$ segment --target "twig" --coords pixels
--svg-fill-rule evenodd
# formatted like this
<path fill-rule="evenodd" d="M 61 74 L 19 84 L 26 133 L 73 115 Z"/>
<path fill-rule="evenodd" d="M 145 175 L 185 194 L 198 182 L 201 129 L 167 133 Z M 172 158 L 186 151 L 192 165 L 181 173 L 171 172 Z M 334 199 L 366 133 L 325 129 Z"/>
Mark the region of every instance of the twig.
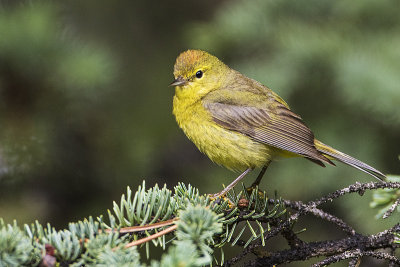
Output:
<path fill-rule="evenodd" d="M 119 229 L 119 232 L 120 233 L 130 233 L 142 231 L 149 230 L 153 229 L 167 226 L 172 224 L 176 221 L 180 219 L 179 218 L 175 218 L 169 220 L 152 224 L 142 226 L 138 226 L 126 227 Z M 118 231 L 118 230 L 114 229 L 107 229 L 104 231 L 109 232 L 114 231 Z"/>
<path fill-rule="evenodd" d="M 356 233 L 355 230 L 341 219 L 331 214 L 321 210 L 313 206 L 311 206 L 300 201 L 293 201 L 285 200 L 282 202 L 286 205 L 285 206 L 289 207 L 298 211 L 302 214 L 306 214 L 309 213 L 324 220 L 328 221 L 336 225 L 343 231 L 350 235 L 354 235 Z M 272 199 L 271 199 L 268 201 L 276 201 Z"/>
<path fill-rule="evenodd" d="M 262 258 L 258 258 L 254 261 L 245 265 L 248 266 L 267 266 L 278 265 L 283 263 L 287 263 L 295 261 L 306 260 L 313 257 L 324 256 L 330 256 L 329 262 L 333 263 L 335 259 L 341 260 L 342 259 L 353 258 L 347 255 L 352 255 L 357 256 L 356 253 L 360 249 L 360 256 L 371 256 L 392 261 L 396 263 L 400 263 L 399 259 L 389 254 L 377 252 L 374 250 L 385 248 L 389 248 L 393 247 L 394 233 L 399 231 L 400 225 L 398 223 L 390 229 L 386 230 L 375 235 L 366 236 L 358 234 L 343 239 L 326 241 L 311 242 L 297 248 L 280 251 L 270 254 L 270 256 Z"/>
<path fill-rule="evenodd" d="M 379 259 L 383 260 L 387 260 L 394 264 L 398 265 L 400 264 L 400 260 L 394 256 L 387 253 L 375 251 L 365 251 L 363 252 L 358 249 L 357 250 L 351 251 L 347 251 L 343 253 L 336 255 L 331 256 L 311 266 L 313 267 L 317 267 L 324 266 L 340 261 L 350 258 L 355 259 L 355 263 L 356 262 L 354 266 L 358 266 L 359 264 L 359 259 L 363 256 L 370 256 Z"/>
<path fill-rule="evenodd" d="M 361 257 L 356 257 L 358 258 L 352 258 L 349 262 L 349 267 L 359 267 L 361 263 Z"/>
<path fill-rule="evenodd" d="M 352 265 L 354 266 L 358 266 L 359 264 L 359 259 L 363 256 L 370 256 L 379 259 L 383 260 L 387 260 L 394 264 L 398 265 L 400 264 L 400 260 L 394 256 L 387 253 L 375 251 L 365 251 L 363 252 L 358 249 L 357 250 L 351 251 L 347 251 L 343 253 L 336 255 L 331 256 L 311 266 L 313 267 L 317 267 L 324 266 L 340 261 L 350 258 L 354 259 L 355 261 L 356 262 Z"/>
<path fill-rule="evenodd" d="M 159 237 L 167 234 L 177 229 L 178 225 L 174 225 L 170 227 L 163 230 L 159 232 L 149 236 L 132 242 L 125 245 L 125 248 L 129 248 L 130 247 L 139 245 L 150 241 Z"/>
<path fill-rule="evenodd" d="M 391 209 L 389 209 L 384 213 L 383 218 L 385 219 L 389 217 L 394 211 L 396 208 L 400 203 L 400 197 L 399 197 L 390 208 Z"/>
<path fill-rule="evenodd" d="M 363 256 L 370 256 L 378 259 L 382 259 L 390 261 L 392 263 L 394 263 L 398 265 L 396 266 L 400 265 L 400 260 L 396 257 L 387 253 L 383 252 L 375 251 L 365 251 L 367 252 L 363 252 Z"/>
<path fill-rule="evenodd" d="M 348 265 L 351 266 L 358 266 L 359 262 L 360 257 L 361 259 L 362 254 L 360 250 L 358 249 L 351 251 L 346 251 L 340 254 L 335 255 L 328 257 L 325 259 L 319 262 L 312 265 L 312 267 L 318 267 L 325 266 L 347 259 L 352 259 L 351 262 L 352 263 Z M 355 260 L 355 262 L 352 261 Z"/>
<path fill-rule="evenodd" d="M 281 231 L 282 236 L 286 239 L 290 248 L 294 249 L 298 247 L 304 246 L 306 243 L 299 238 L 293 231 L 292 229 L 286 228 Z"/>
<path fill-rule="evenodd" d="M 318 199 L 314 201 L 309 202 L 308 205 L 318 206 L 322 204 L 330 201 L 346 194 L 358 192 L 362 196 L 366 190 L 378 189 L 387 188 L 400 188 L 400 183 L 396 182 L 377 182 L 361 183 L 357 182 L 357 183 L 351 185 L 345 188 L 336 191 Z"/>

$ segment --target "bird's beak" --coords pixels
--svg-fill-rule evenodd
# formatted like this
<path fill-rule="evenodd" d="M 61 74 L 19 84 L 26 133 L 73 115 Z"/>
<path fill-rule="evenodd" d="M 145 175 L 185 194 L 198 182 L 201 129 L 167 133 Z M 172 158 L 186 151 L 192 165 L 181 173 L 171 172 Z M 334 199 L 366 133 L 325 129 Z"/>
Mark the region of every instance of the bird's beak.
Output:
<path fill-rule="evenodd" d="M 181 86 L 187 84 L 187 80 L 180 76 L 174 80 L 169 86 Z"/>

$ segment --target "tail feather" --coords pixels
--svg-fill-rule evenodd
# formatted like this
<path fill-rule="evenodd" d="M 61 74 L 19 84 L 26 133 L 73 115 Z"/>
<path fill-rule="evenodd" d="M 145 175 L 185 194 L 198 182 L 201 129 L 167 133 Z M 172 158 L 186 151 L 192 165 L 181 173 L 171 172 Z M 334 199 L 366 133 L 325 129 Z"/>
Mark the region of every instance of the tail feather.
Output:
<path fill-rule="evenodd" d="M 372 176 L 381 181 L 384 181 L 387 177 L 382 173 L 374 168 L 365 163 L 335 149 L 317 140 L 315 140 L 315 145 L 318 151 L 322 153 L 327 156 L 353 167 L 362 171 Z"/>

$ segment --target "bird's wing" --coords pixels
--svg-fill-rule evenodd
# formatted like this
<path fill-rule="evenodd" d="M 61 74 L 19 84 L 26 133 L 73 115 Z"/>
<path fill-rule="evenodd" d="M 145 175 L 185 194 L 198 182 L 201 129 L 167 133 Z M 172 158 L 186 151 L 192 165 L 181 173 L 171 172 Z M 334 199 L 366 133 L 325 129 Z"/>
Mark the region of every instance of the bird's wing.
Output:
<path fill-rule="evenodd" d="M 243 100 L 242 90 L 223 90 L 211 94 L 203 99 L 203 105 L 210 113 L 214 121 L 220 126 L 246 135 L 254 140 L 274 147 L 301 155 L 324 167 L 324 163 L 334 164 L 319 152 L 314 145 L 314 136 L 310 129 L 305 125 L 300 116 L 291 111 L 285 102 L 275 95 L 272 91 L 265 87 L 265 90 L 258 93 L 254 96 L 254 91 L 245 97 L 248 99 L 252 97 L 251 106 L 248 100 Z M 249 94 L 246 90 L 245 94 Z"/>

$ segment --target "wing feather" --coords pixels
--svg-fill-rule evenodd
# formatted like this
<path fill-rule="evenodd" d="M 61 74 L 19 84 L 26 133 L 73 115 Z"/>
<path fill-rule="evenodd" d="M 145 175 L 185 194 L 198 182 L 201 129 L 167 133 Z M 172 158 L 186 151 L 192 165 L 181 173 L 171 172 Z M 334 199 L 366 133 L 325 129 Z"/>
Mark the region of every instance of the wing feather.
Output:
<path fill-rule="evenodd" d="M 205 97 L 203 101 L 203 105 L 210 113 L 214 121 L 222 127 L 244 134 L 259 142 L 284 150 L 301 155 L 323 166 L 326 163 L 333 164 L 329 159 L 322 155 L 316 148 L 314 144 L 314 136 L 310 129 L 306 126 L 300 117 L 289 109 L 286 104 L 279 101 L 275 98 L 268 94 L 269 92 L 265 91 L 261 98 L 264 103 L 255 104 L 244 103 L 239 97 L 238 90 L 226 91 L 222 94 L 220 93 L 216 96 Z"/>

